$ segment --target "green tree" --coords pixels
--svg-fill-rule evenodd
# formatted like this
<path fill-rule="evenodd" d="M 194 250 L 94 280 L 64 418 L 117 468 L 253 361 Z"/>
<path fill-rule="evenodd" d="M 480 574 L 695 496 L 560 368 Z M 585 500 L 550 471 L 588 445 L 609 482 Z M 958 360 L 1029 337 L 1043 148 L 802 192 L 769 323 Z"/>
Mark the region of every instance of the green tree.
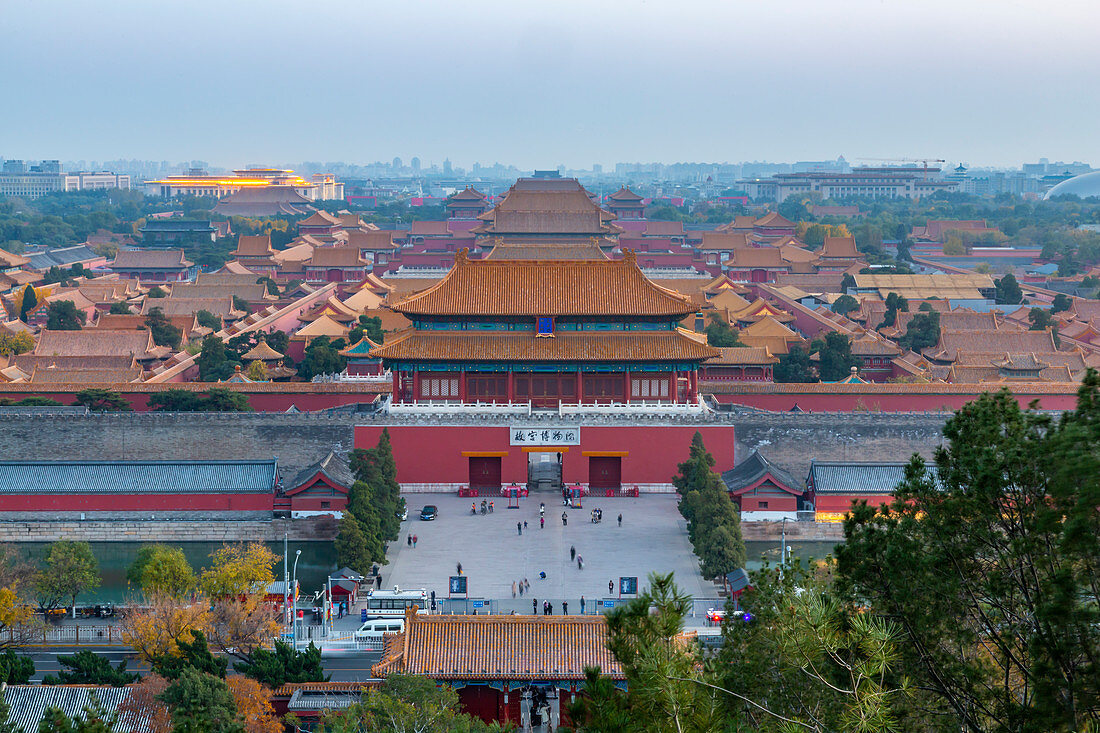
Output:
<path fill-rule="evenodd" d="M 38 305 L 38 299 L 34 289 L 31 285 L 27 285 L 24 289 L 20 310 L 20 320 L 26 322 L 28 314 Z"/>
<path fill-rule="evenodd" d="M 1023 293 L 1015 277 L 1012 273 L 1008 273 L 1000 279 L 995 281 L 995 301 L 999 304 L 1020 304 L 1023 300 Z"/>
<path fill-rule="evenodd" d="M 120 393 L 110 390 L 98 388 L 89 388 L 77 392 L 73 404 L 87 406 L 92 412 L 119 411 L 132 411 L 130 404 Z"/>
<path fill-rule="evenodd" d="M 66 330 L 70 331 L 81 330 L 87 318 L 85 313 L 77 309 L 73 301 L 59 300 L 48 303 L 47 308 L 47 320 L 46 329 L 51 330 Z"/>
<path fill-rule="evenodd" d="M 258 649 L 253 652 L 251 661 L 235 664 L 236 671 L 274 689 L 288 683 L 322 682 L 328 680 L 329 676 L 325 675 L 320 650 L 311 643 L 304 651 L 297 651 L 287 644 L 279 640 L 274 641 L 274 650 Z"/>
<path fill-rule="evenodd" d="M 186 412 L 203 411 L 205 400 L 201 394 L 179 388 L 170 388 L 150 395 L 147 401 L 150 408 L 155 411 L 178 412 Z"/>
<path fill-rule="evenodd" d="M 876 326 L 876 330 L 884 327 L 893 328 L 896 324 L 898 312 L 908 312 L 909 309 L 907 300 L 896 293 L 890 292 L 887 296 L 885 303 L 886 307 L 883 320 Z"/>
<path fill-rule="evenodd" d="M 348 510 L 340 520 L 338 534 L 335 540 L 335 547 L 338 558 L 338 564 L 344 567 L 349 567 L 361 573 L 365 573 L 376 562 L 380 562 L 384 554 L 383 549 L 383 544 L 377 534 L 368 536 L 352 512 Z M 357 501 L 357 506 L 361 503 Z"/>
<path fill-rule="evenodd" d="M 236 295 L 232 295 L 232 306 L 234 310 L 241 311 L 247 314 L 252 312 L 248 301 Z"/>
<path fill-rule="evenodd" d="M 1073 301 L 1066 295 L 1058 292 L 1053 299 L 1052 304 L 1051 313 L 1057 313 L 1069 310 L 1073 307 Z M 1084 283 L 1082 279 L 1082 286 Z"/>
<path fill-rule="evenodd" d="M 654 573 L 649 575 L 649 586 L 641 595 L 607 613 L 608 647 L 620 663 L 627 683 L 627 693 L 623 697 L 597 687 L 597 696 L 579 699 L 571 709 L 582 730 L 609 731 L 624 720 L 632 721 L 624 730 L 668 733 L 715 731 L 726 729 L 720 695 L 710 684 L 704 660 L 697 647 L 679 641 L 692 600 L 675 585 L 672 574 L 664 575 Z M 586 676 L 592 679 L 596 670 L 586 670 Z"/>
<path fill-rule="evenodd" d="M 773 371 L 773 380 L 778 383 L 808 383 L 817 382 L 818 378 L 814 373 L 812 364 L 806 351 L 800 346 L 790 346 L 789 354 L 781 355 Z"/>
<path fill-rule="evenodd" d="M 246 733 L 246 728 L 239 719 L 236 704 L 232 694 L 224 679 L 187 666 L 160 696 L 160 700 L 168 705 L 171 715 L 174 733 Z"/>
<path fill-rule="evenodd" d="M 70 605 L 75 605 L 75 598 L 82 593 L 100 587 L 100 578 L 98 564 L 87 541 L 60 540 L 51 544 L 48 550 L 45 569 L 38 574 L 35 584 L 36 595 L 39 606 L 48 610 L 60 607 L 62 602 L 68 600 Z"/>
<path fill-rule="evenodd" d="M 210 382 L 224 380 L 233 375 L 235 366 L 239 366 L 239 361 L 231 360 L 224 343 L 221 338 L 213 334 L 209 334 L 203 338 L 201 351 L 196 360 L 199 370 L 199 381 Z"/>
<path fill-rule="evenodd" d="M 109 314 L 117 314 L 122 315 L 131 314 L 130 305 L 122 301 L 112 302 L 109 310 Z"/>
<path fill-rule="evenodd" d="M 339 354 L 339 348 L 335 348 L 333 343 L 328 337 L 322 336 L 316 338 L 311 341 L 298 365 L 298 376 L 304 380 L 309 381 L 315 376 L 326 374 L 333 374 L 342 372 L 346 366 L 346 359 Z"/>
<path fill-rule="evenodd" d="M 720 576 L 742 566 L 745 560 L 745 549 L 741 534 L 739 515 L 720 476 L 713 471 L 714 458 L 706 449 L 700 434 L 696 431 L 689 450 L 689 459 L 678 465 L 678 472 L 672 479 L 680 497 L 679 508 L 688 525 L 689 536 L 696 554 L 700 559 L 701 571 L 706 578 Z"/>
<path fill-rule="evenodd" d="M 0 681 L 10 685 L 19 685 L 28 684 L 35 671 L 35 664 L 30 657 L 17 654 L 13 649 L 8 648 L 0 652 Z M 0 733 L 4 730 L 0 728 Z"/>
<path fill-rule="evenodd" d="M 147 293 L 147 297 L 156 299 L 161 298 L 166 298 L 168 293 L 158 285 L 154 285 Z"/>
<path fill-rule="evenodd" d="M 172 324 L 160 307 L 152 307 L 148 312 L 145 321 L 145 325 L 151 333 L 155 345 L 168 346 L 174 350 L 179 350 L 182 337 L 182 330 Z"/>
<path fill-rule="evenodd" d="M 196 320 L 199 325 L 205 328 L 208 328 L 215 332 L 220 331 L 223 327 L 221 318 L 206 310 L 199 310 L 196 314 Z"/>
<path fill-rule="evenodd" d="M 943 719 L 945 730 L 1077 731 L 1100 725 L 1100 600 L 1097 580 L 1100 576 L 1100 414 L 1100 377 L 1089 369 L 1079 391 L 1077 409 L 1058 418 L 1022 409 L 1009 391 L 983 395 L 954 414 L 943 430 L 945 445 L 935 451 L 935 474 L 915 455 L 890 505 L 879 511 L 858 505 L 844 522 L 845 543 L 837 548 L 840 587 L 880 616 L 892 619 L 902 631 L 901 658 L 896 669 L 921 690 L 919 717 L 926 720 Z M 929 589 L 934 589 L 935 603 L 928 603 Z"/>
<path fill-rule="evenodd" d="M 205 398 L 203 410 L 214 412 L 251 412 L 252 410 L 248 402 L 247 396 L 224 387 L 212 387 L 203 393 Z"/>
<path fill-rule="evenodd" d="M 716 312 L 709 313 L 709 323 L 705 329 L 708 345 L 715 347 L 724 347 L 745 346 L 738 337 L 738 333 L 721 315 Z"/>
<path fill-rule="evenodd" d="M 163 594 L 175 597 L 182 597 L 196 586 L 196 577 L 181 548 L 158 544 L 143 546 L 127 572 L 127 581 L 141 588 L 147 596 Z"/>
<path fill-rule="evenodd" d="M 860 308 L 860 303 L 854 297 L 845 294 L 836 299 L 832 305 L 830 310 L 840 315 L 845 315 Z"/>
<path fill-rule="evenodd" d="M 117 667 L 113 667 L 107 658 L 90 650 L 82 650 L 71 656 L 59 656 L 57 660 L 61 667 L 68 668 L 62 670 L 56 675 L 46 675 L 41 684 L 48 685 L 68 684 L 89 685 L 108 685 L 114 687 L 121 687 L 138 681 L 140 675 L 126 671 L 127 660 L 120 661 Z"/>
<path fill-rule="evenodd" d="M 357 479 L 370 487 L 370 500 L 377 512 L 380 535 L 383 541 L 392 541 L 398 539 L 400 528 L 400 517 L 405 508 L 405 502 L 400 493 L 400 487 L 397 481 L 397 470 L 388 429 L 383 429 L 376 447 L 369 449 L 356 449 L 352 454 L 351 467 Z M 353 511 L 359 521 L 364 523 L 364 518 Z M 364 530 L 369 529 L 364 525 Z"/>
<path fill-rule="evenodd" d="M 228 660 L 212 654 L 205 634 L 199 630 L 193 630 L 190 640 L 182 639 L 177 640 L 178 652 L 159 655 L 152 659 L 151 666 L 156 673 L 168 679 L 175 680 L 190 670 L 221 679 L 225 677 L 228 666 Z"/>
<path fill-rule="evenodd" d="M 830 581 L 828 562 L 822 567 L 809 567 L 797 558 L 779 567 L 767 565 L 751 574 L 751 589 L 741 598 L 747 617 L 734 612 L 731 603 L 722 630 L 723 644 L 711 666 L 725 695 L 723 699 L 730 718 L 752 724 L 754 731 L 855 731 L 878 732 L 934 728 L 917 725 L 901 725 L 899 719 L 907 708 L 909 691 L 907 683 L 892 672 L 898 660 L 899 632 L 894 625 L 839 601 Z"/>
<path fill-rule="evenodd" d="M 851 341 L 847 335 L 836 332 L 828 332 L 823 339 L 816 339 L 811 344 L 811 353 L 816 352 L 818 356 L 818 369 L 821 380 L 830 382 L 842 380 L 850 375 L 852 367 L 858 366 L 858 361 L 851 355 Z"/>
<path fill-rule="evenodd" d="M 919 352 L 919 350 L 932 347 L 939 343 L 941 331 L 939 312 L 932 309 L 928 303 L 923 303 L 920 307 L 920 311 L 912 317 L 907 325 L 906 332 L 898 341 L 899 345 L 903 348 Z"/>
<path fill-rule="evenodd" d="M 1034 307 L 1029 310 L 1028 319 L 1030 323 L 1029 330 L 1041 331 L 1051 327 L 1054 321 L 1050 311 L 1042 308 Z"/>

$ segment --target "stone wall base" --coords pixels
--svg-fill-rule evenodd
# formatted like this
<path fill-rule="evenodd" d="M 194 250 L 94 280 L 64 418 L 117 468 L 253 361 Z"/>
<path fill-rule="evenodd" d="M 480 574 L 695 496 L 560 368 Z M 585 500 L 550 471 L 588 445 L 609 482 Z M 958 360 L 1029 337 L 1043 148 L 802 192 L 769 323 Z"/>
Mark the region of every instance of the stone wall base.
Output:
<path fill-rule="evenodd" d="M 337 526 L 335 521 L 325 516 L 296 520 L 250 521 L 124 521 L 0 521 L 0 542 L 46 543 L 66 539 L 93 542 L 179 543 L 186 542 L 231 542 L 250 541 L 273 542 L 282 540 L 287 533 L 292 541 L 330 541 L 335 537 Z"/>

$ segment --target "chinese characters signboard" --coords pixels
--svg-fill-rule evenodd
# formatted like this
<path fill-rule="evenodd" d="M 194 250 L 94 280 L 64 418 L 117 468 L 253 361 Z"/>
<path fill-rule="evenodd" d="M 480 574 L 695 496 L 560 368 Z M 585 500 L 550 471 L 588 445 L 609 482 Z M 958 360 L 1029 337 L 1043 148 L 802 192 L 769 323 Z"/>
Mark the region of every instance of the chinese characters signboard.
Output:
<path fill-rule="evenodd" d="M 510 428 L 510 445 L 546 446 L 567 446 L 580 444 L 580 428 L 573 426 L 531 426 L 515 425 Z"/>

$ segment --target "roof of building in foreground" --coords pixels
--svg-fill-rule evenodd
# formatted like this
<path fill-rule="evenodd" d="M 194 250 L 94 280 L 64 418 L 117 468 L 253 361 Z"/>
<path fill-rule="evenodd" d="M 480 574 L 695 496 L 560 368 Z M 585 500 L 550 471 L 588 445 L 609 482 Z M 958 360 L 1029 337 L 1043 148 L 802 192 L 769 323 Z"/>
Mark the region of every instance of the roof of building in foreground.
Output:
<path fill-rule="evenodd" d="M 277 462 L 273 460 L 232 461 L 0 461 L 0 495 L 33 493 L 50 494 L 100 494 L 201 493 L 205 494 L 238 493 L 264 493 L 273 491 L 277 478 Z"/>
<path fill-rule="evenodd" d="M 731 492 L 745 491 L 763 483 L 769 476 L 774 484 L 792 493 L 801 494 L 801 485 L 790 473 L 772 463 L 758 451 L 754 450 L 747 458 L 733 468 L 721 474 L 722 480 Z"/>
<path fill-rule="evenodd" d="M 49 708 L 57 708 L 70 717 L 78 717 L 97 702 L 108 716 L 117 710 L 119 706 L 131 699 L 132 686 L 117 687 L 86 685 L 9 685 L 2 688 L 0 695 L 9 708 L 8 722 L 12 730 L 36 731 Z M 135 733 L 148 730 L 148 721 L 144 718 L 136 720 L 128 714 L 121 716 L 112 730 L 118 733 Z"/>
<path fill-rule="evenodd" d="M 552 260 L 470 260 L 464 250 L 456 255 L 455 266 L 435 285 L 392 304 L 391 309 L 409 315 L 462 316 L 634 316 L 681 317 L 698 310 L 690 298 L 656 285 L 641 272 L 632 253 L 628 252 L 622 260 L 594 261 Z"/>
<path fill-rule="evenodd" d="M 909 462 L 820 461 L 812 460 L 806 486 L 818 494 L 835 494 L 839 495 L 858 494 L 892 494 L 905 478 L 905 469 Z M 936 475 L 936 465 L 929 463 L 926 468 L 934 479 Z"/>
<path fill-rule="evenodd" d="M 619 680 L 624 678 L 621 665 L 607 647 L 607 626 L 603 616 L 524 616 L 501 615 L 479 616 L 426 616 L 406 614 L 406 630 L 386 640 L 382 661 L 372 667 L 372 673 L 379 676 L 391 674 L 415 674 L 438 680 L 524 680 L 531 681 L 582 680 L 586 667 L 599 667 L 602 675 Z"/>

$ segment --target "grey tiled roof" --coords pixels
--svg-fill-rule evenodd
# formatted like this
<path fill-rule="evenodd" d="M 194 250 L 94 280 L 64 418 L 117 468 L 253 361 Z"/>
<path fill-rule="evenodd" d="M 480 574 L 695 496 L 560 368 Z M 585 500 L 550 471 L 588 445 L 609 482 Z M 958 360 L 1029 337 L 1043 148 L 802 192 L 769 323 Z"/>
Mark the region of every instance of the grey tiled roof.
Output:
<path fill-rule="evenodd" d="M 47 493 L 260 493 L 273 491 L 276 482 L 277 462 L 273 460 L 260 461 L 0 461 L 0 494 Z"/>
<path fill-rule="evenodd" d="M 836 462 L 812 461 L 806 484 L 818 495 L 868 494 L 892 494 L 905 477 L 905 469 L 909 462 L 876 463 L 872 462 Z M 928 471 L 934 478 L 936 474 L 936 466 L 927 464 Z"/>
<path fill-rule="evenodd" d="M 355 479 L 350 469 L 348 462 L 331 450 L 324 458 L 297 473 L 290 482 L 284 485 L 290 490 L 302 485 L 318 472 L 323 473 L 334 482 L 341 486 L 350 488 Z"/>
<path fill-rule="evenodd" d="M 71 717 L 80 715 L 86 706 L 91 706 L 96 698 L 108 714 L 116 710 L 118 706 L 130 698 L 130 689 L 92 686 L 75 686 L 11 685 L 3 689 L 3 698 L 10 708 L 9 721 L 12 728 L 30 732 L 37 731 L 39 722 L 48 708 L 56 707 Z M 146 729 L 146 721 L 133 721 L 127 715 L 114 729 L 116 733 L 135 733 Z"/>
<path fill-rule="evenodd" d="M 30 260 L 30 267 L 37 269 L 47 269 L 53 266 L 67 267 L 77 262 L 85 262 L 101 256 L 86 245 L 76 245 L 71 247 L 52 249 L 38 253 L 26 255 Z"/>
<path fill-rule="evenodd" d="M 749 457 L 730 470 L 723 472 L 721 476 L 729 491 L 736 491 L 751 485 L 765 475 L 770 473 L 775 482 L 800 493 L 801 487 L 791 474 L 773 464 L 757 451 L 753 450 Z"/>
<path fill-rule="evenodd" d="M 308 690 L 299 689 L 294 691 L 286 709 L 290 712 L 306 712 L 340 709 L 347 709 L 362 699 L 362 691 L 354 691 L 338 690 L 334 691 Z"/>

